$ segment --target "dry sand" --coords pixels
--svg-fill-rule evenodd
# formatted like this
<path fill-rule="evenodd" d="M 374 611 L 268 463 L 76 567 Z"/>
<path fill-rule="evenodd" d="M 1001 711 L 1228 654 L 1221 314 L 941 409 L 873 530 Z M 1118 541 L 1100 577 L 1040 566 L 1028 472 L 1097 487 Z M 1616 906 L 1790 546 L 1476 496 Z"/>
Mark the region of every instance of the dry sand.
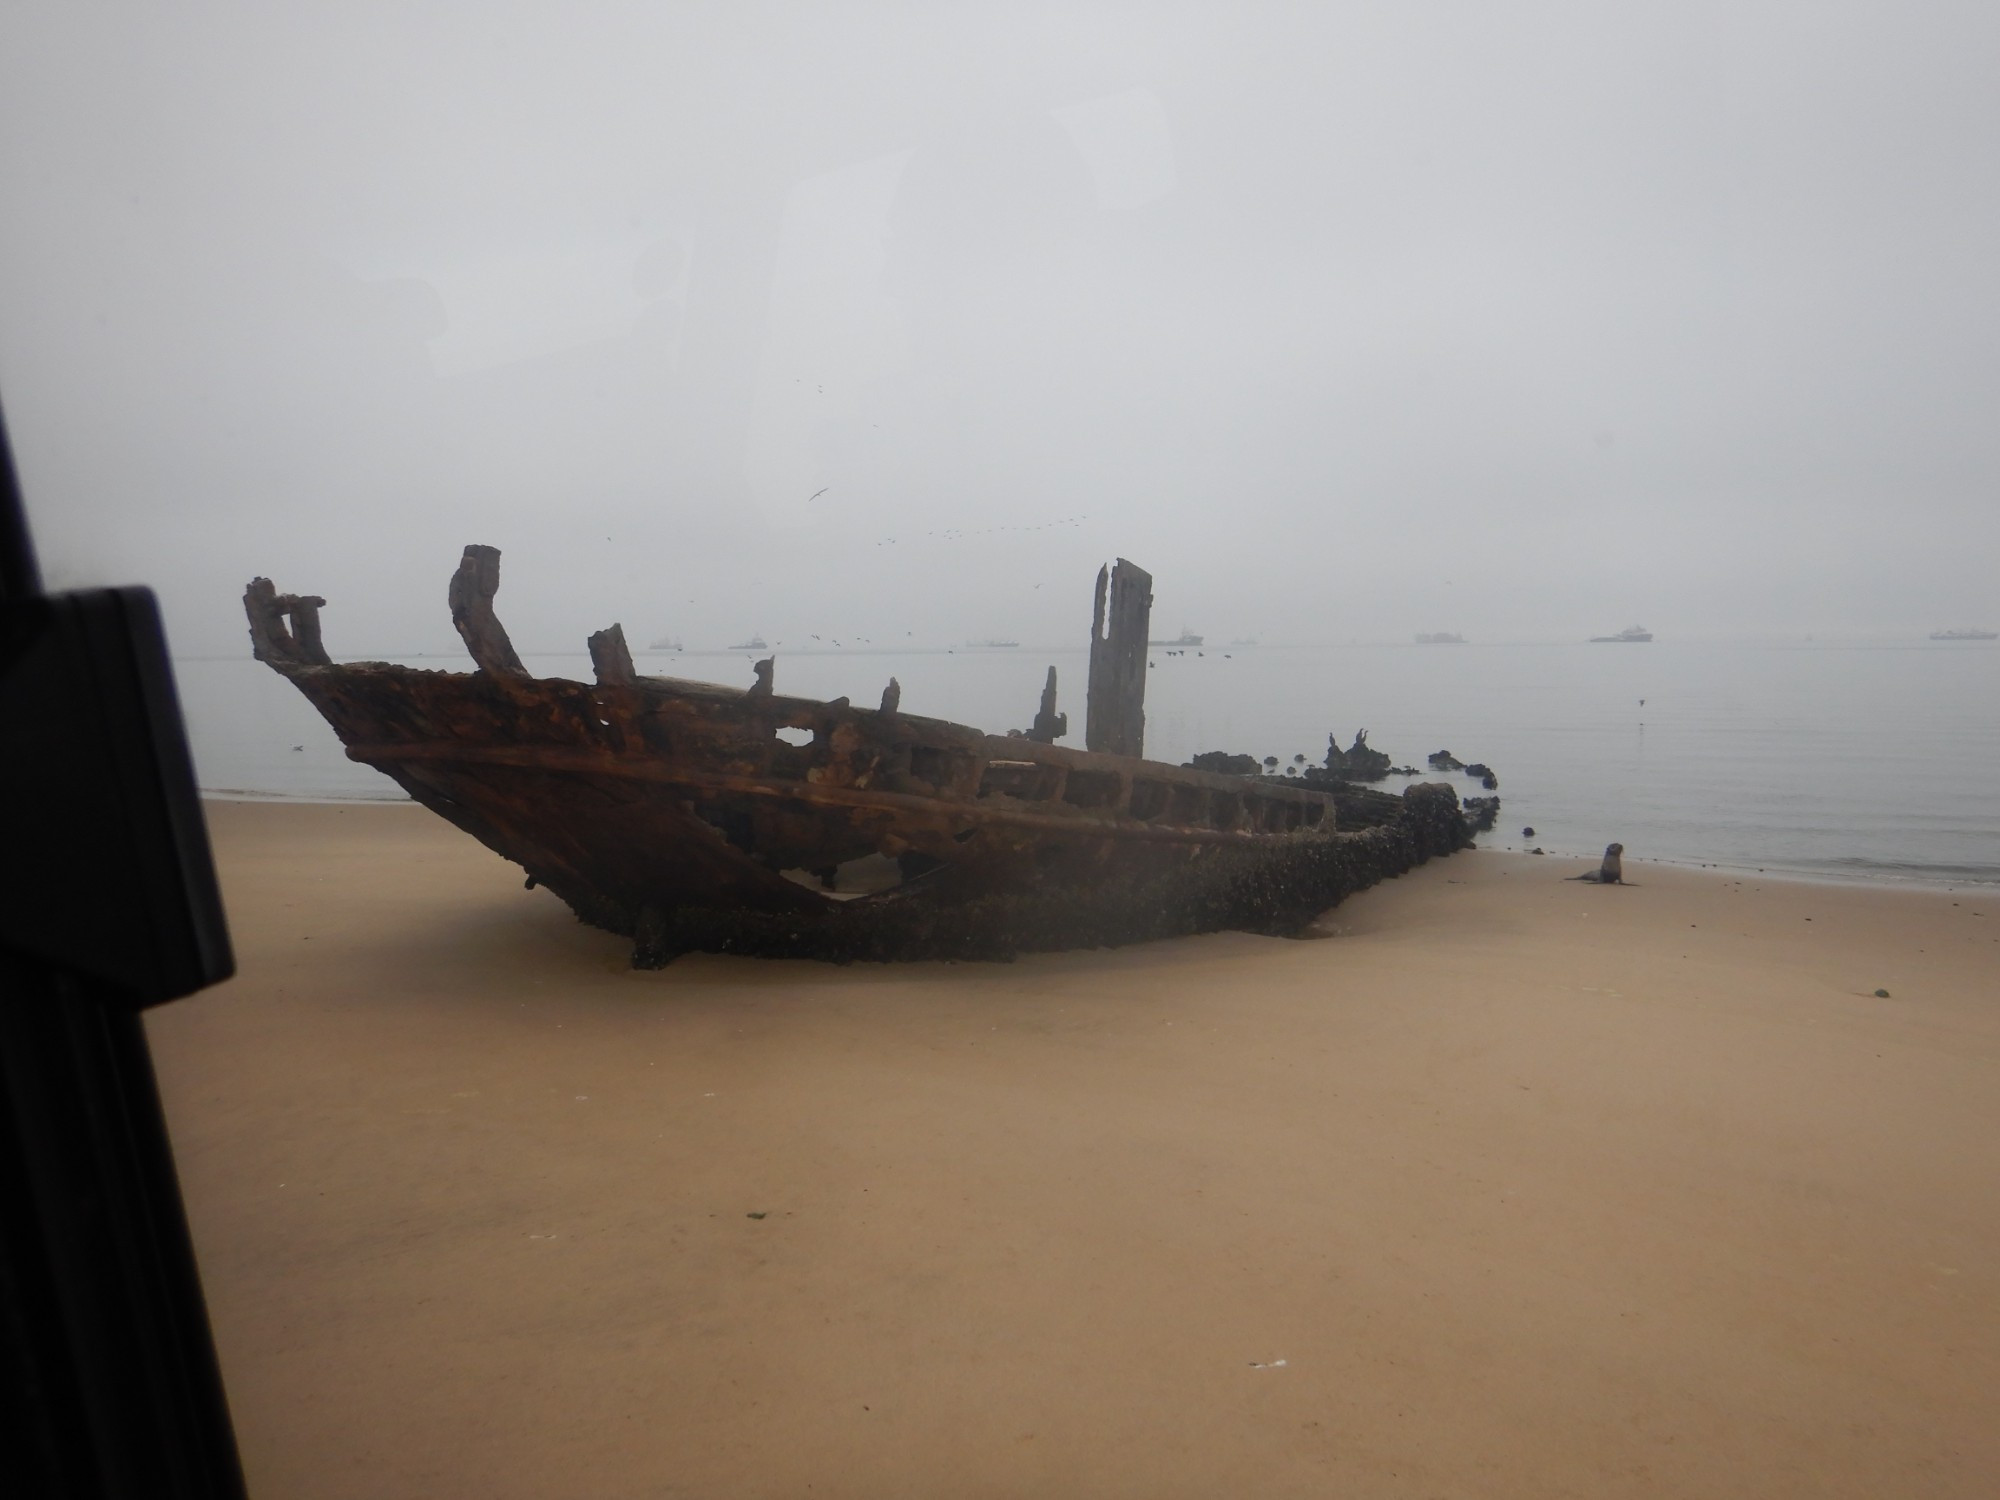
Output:
<path fill-rule="evenodd" d="M 1585 863 L 1479 852 L 1436 863 L 1330 913 L 1321 942 L 1220 935 L 998 965 L 839 968 L 697 957 L 648 975 L 513 868 L 417 808 L 210 805 L 242 977 L 149 1020 L 252 1493 L 272 1497 L 1047 1496 L 1980 1496 L 2000 1491 L 2000 894 L 1882 892 L 1628 865 L 1628 890 L 1561 882 Z"/>

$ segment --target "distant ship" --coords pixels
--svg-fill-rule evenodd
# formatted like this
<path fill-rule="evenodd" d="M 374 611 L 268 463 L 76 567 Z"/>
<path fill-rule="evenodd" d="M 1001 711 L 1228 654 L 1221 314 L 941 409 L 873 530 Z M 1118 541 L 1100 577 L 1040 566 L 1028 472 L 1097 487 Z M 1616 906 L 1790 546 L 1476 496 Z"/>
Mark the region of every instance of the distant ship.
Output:
<path fill-rule="evenodd" d="M 1020 642 L 1011 640 L 988 639 L 986 640 L 966 643 L 969 648 L 1014 649 L 1019 647 Z"/>
<path fill-rule="evenodd" d="M 727 649 L 736 650 L 768 650 L 767 644 L 760 634 L 751 637 L 748 641 L 732 645 Z"/>
<path fill-rule="evenodd" d="M 1993 640 L 2000 639 L 2000 633 L 1973 628 L 1960 628 L 1932 632 L 1929 638 L 1935 641 L 1954 641 Z"/>
<path fill-rule="evenodd" d="M 1239 638 L 1228 643 L 1233 647 L 1256 647 L 1259 643 L 1256 638 Z"/>
<path fill-rule="evenodd" d="M 1653 641 L 1653 635 L 1641 626 L 1633 625 L 1615 635 L 1589 638 L 1591 643 L 1646 643 Z"/>
<path fill-rule="evenodd" d="M 1204 643 L 1204 636 L 1192 633 L 1184 626 L 1182 633 L 1176 640 L 1154 640 L 1147 643 L 1151 647 L 1182 648 L 1200 648 Z"/>
<path fill-rule="evenodd" d="M 1416 644 L 1425 645 L 1448 644 L 1466 644 L 1465 639 L 1462 635 L 1454 633 L 1417 633 L 1414 638 Z"/>
<path fill-rule="evenodd" d="M 648 649 L 654 651 L 680 651 L 684 649 L 682 643 L 668 636 L 664 636 L 653 641 Z"/>

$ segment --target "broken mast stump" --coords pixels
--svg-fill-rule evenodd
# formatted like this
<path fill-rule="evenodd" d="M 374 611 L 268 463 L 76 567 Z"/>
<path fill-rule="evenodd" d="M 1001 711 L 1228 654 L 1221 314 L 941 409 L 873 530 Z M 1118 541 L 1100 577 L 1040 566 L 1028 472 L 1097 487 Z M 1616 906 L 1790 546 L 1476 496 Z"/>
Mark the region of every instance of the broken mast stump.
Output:
<path fill-rule="evenodd" d="M 465 546 L 459 566 L 449 583 L 448 598 L 452 620 L 479 669 L 493 676 L 526 677 L 531 675 L 521 662 L 491 605 L 499 584 L 499 548 L 474 544 Z"/>
<path fill-rule="evenodd" d="M 636 679 L 636 670 L 620 623 L 615 623 L 606 629 L 593 633 L 588 639 L 588 648 L 598 683 L 605 686 L 632 684 Z"/>
<path fill-rule="evenodd" d="M 1143 755 L 1147 641 L 1152 600 L 1150 574 L 1121 557 L 1111 569 L 1100 568 L 1095 597 L 1086 702 L 1086 750 L 1135 757 Z"/>
<path fill-rule="evenodd" d="M 278 595 L 270 579 L 256 577 L 246 589 L 244 601 L 256 659 L 274 664 L 331 665 L 330 658 L 323 647 L 318 612 L 326 601 L 320 596 Z"/>
<path fill-rule="evenodd" d="M 1057 669 L 1052 664 L 1048 670 L 1046 682 L 1042 692 L 1039 709 L 1026 736 L 1029 740 L 1050 745 L 1067 734 L 1067 714 L 1056 712 L 1057 692 Z"/>
<path fill-rule="evenodd" d="M 293 636 L 302 659 L 313 665 L 330 665 L 331 661 L 323 646 L 318 611 L 325 603 L 324 598 L 317 596 L 283 595 L 277 601 L 290 617 Z"/>

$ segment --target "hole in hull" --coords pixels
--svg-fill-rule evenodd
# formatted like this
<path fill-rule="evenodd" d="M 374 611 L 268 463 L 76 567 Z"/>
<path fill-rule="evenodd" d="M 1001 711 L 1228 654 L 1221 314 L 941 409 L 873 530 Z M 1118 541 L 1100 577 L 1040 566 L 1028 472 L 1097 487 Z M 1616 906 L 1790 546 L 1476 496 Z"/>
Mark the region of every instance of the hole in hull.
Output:
<path fill-rule="evenodd" d="M 953 784 L 958 758 L 951 750 L 924 746 L 913 746 L 910 752 L 910 774 L 940 790 L 944 790 Z"/>
<path fill-rule="evenodd" d="M 1032 762 L 995 760 L 988 762 L 982 773 L 977 794 L 980 798 L 1004 796 L 1024 801 L 1044 801 L 1051 795 L 1059 770 Z"/>
<path fill-rule="evenodd" d="M 1120 777 L 1117 772 L 1071 769 L 1067 777 L 1062 800 L 1072 805 L 1084 808 L 1108 808 L 1116 806 L 1122 790 Z"/>
<path fill-rule="evenodd" d="M 845 901 L 878 894 L 898 887 L 913 876 L 907 873 L 899 860 L 877 853 L 845 861 L 831 868 L 832 882 L 828 885 L 825 870 L 789 869 L 780 872 L 784 878 L 834 900 Z"/>

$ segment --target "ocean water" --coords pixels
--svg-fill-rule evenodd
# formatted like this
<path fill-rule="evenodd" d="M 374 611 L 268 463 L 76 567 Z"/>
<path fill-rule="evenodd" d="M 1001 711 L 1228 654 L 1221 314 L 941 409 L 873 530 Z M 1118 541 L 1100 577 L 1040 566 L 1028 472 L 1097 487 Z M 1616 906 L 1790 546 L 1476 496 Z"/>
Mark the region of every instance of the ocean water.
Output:
<path fill-rule="evenodd" d="M 1364 727 L 1374 747 L 1475 794 L 1477 783 L 1427 771 L 1424 757 L 1439 748 L 1492 766 L 1500 779 L 1501 823 L 1486 844 L 1593 857 L 1614 839 L 1626 845 L 1628 866 L 1649 860 L 1891 883 L 2000 883 L 2000 656 L 1995 643 L 1753 645 L 1660 642 L 1644 645 L 1221 647 L 1171 657 L 1155 649 L 1147 699 L 1148 755 L 1178 763 L 1205 749 L 1321 760 L 1331 732 L 1345 745 Z M 250 659 L 182 659 L 176 668 L 201 785 L 212 792 L 314 799 L 401 799 L 388 778 L 346 759 L 332 731 L 287 682 Z M 901 681 L 903 710 L 1002 732 L 1031 722 L 1047 667 L 1057 666 L 1073 744 L 1082 743 L 1084 651 L 961 648 L 954 651 L 780 653 L 775 674 L 780 693 L 875 703 L 891 674 Z M 751 652 L 641 654 L 640 671 L 748 686 Z M 527 656 L 536 674 L 591 680 L 586 656 Z M 409 664 L 460 671 L 463 659 L 407 657 Z"/>

